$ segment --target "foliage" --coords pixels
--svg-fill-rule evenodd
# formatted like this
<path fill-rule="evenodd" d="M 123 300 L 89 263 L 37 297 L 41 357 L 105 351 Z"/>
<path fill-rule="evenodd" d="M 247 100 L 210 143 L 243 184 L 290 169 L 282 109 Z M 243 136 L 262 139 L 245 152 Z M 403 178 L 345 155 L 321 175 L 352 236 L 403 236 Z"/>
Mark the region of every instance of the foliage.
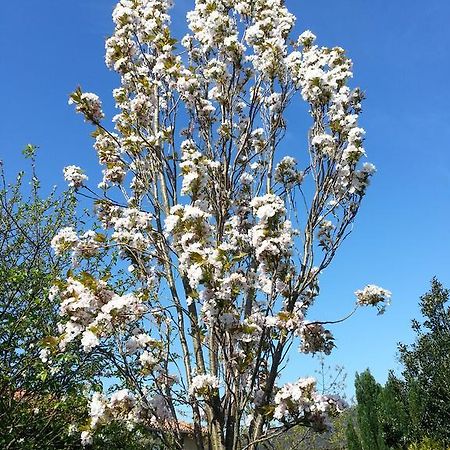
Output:
<path fill-rule="evenodd" d="M 376 382 L 370 371 L 367 370 L 360 375 L 356 374 L 355 384 L 357 403 L 355 407 L 355 417 L 347 423 L 347 445 L 350 450 L 401 449 L 406 449 L 411 440 L 410 431 L 411 426 L 410 415 L 404 382 L 398 379 L 390 372 L 386 385 L 382 386 Z"/>
<path fill-rule="evenodd" d="M 414 320 L 412 327 L 416 335 L 415 342 L 409 346 L 403 344 L 399 345 L 400 359 L 404 366 L 403 375 L 408 399 L 412 426 L 412 434 L 417 441 L 424 436 L 442 442 L 446 445 L 450 445 L 450 429 L 448 425 L 450 421 L 450 362 L 449 358 L 450 350 L 450 316 L 449 291 L 443 287 L 439 281 L 432 279 L 431 290 L 420 298 L 420 307 L 423 318 L 421 322 Z"/>
<path fill-rule="evenodd" d="M 59 317 L 57 304 L 49 298 L 48 292 L 54 281 L 66 271 L 70 263 L 67 257 L 55 257 L 51 252 L 50 241 L 59 228 L 72 222 L 75 204 L 73 196 L 69 191 L 58 197 L 54 190 L 46 197 L 42 196 L 40 183 L 35 170 L 35 147 L 29 145 L 23 153 L 31 162 L 31 175 L 28 179 L 22 171 L 13 183 L 8 184 L 2 167 L 0 194 L 0 447 L 7 449 L 19 448 L 26 449 L 80 448 L 79 435 L 70 435 L 68 427 L 72 422 L 75 426 L 86 419 L 87 406 L 82 393 L 84 380 L 91 379 L 94 366 L 86 364 L 87 356 L 79 352 L 69 352 L 52 358 L 46 349 L 46 338 L 56 330 Z"/>
<path fill-rule="evenodd" d="M 180 416 L 192 418 L 198 449 L 252 450 L 278 432 L 300 425 L 322 433 L 327 430 L 330 418 L 342 411 L 343 403 L 336 396 L 320 394 L 312 377 L 280 385 L 276 384 L 293 345 L 304 353 L 331 352 L 335 343 L 327 322 L 310 317 L 310 309 L 319 295 L 319 279 L 350 232 L 375 167 L 364 161 L 364 130 L 357 125 L 364 94 L 348 86 L 353 64 L 342 49 L 316 46 L 314 34 L 307 30 L 294 41 L 290 35 L 295 19 L 282 0 L 196 0 L 194 9 L 187 14 L 188 33 L 179 44 L 170 27 L 169 0 L 120 0 L 113 13 L 115 31 L 106 43 L 106 64 L 121 76 L 121 86 L 113 91 L 118 113 L 114 118 L 115 130 L 109 130 L 99 97 L 78 87 L 69 100 L 93 127 L 94 146 L 104 170 L 98 190 L 88 187 L 88 177 L 79 166 L 66 167 L 63 174 L 72 188 L 95 197 L 95 210 L 101 226 L 81 234 L 71 227 L 63 227 L 51 242 L 57 255 L 70 251 L 77 264 L 71 274 L 55 283 L 54 293 L 60 300 L 64 324 L 53 348 L 63 352 L 74 343 L 80 343 L 86 353 L 101 353 L 119 384 L 110 394 L 95 393 L 90 401 L 91 421 L 82 441 L 87 445 L 102 426 L 117 420 L 153 428 L 158 424 L 164 444 L 181 450 Z M 286 133 L 288 106 L 299 99 L 306 102 L 310 113 L 308 138 L 297 159 L 282 154 L 281 143 Z M 370 305 L 383 312 L 391 293 L 373 284 L 356 291 L 356 307 Z M 89 264 L 98 253 L 130 271 L 121 286 Z"/>
<path fill-rule="evenodd" d="M 105 425 L 96 435 L 92 445 L 93 450 L 150 450 L 165 450 L 167 449 L 157 437 L 156 435 L 147 429 L 138 426 L 131 429 L 124 427 L 123 423 L 113 422 L 112 423 Z"/>
<path fill-rule="evenodd" d="M 449 450 L 445 446 L 429 438 L 426 438 L 419 442 L 420 443 L 415 443 L 411 444 L 408 448 L 408 450 Z"/>
<path fill-rule="evenodd" d="M 279 450 L 307 450 L 311 449 L 320 450 L 347 450 L 347 443 L 346 426 L 353 420 L 354 410 L 350 408 L 339 415 L 331 419 L 331 426 L 329 430 L 323 433 L 317 433 L 312 430 L 302 426 L 298 426 L 283 432 L 277 437 L 269 441 L 266 445 L 262 445 L 262 449 Z"/>
<path fill-rule="evenodd" d="M 356 431 L 354 420 L 350 420 L 347 422 L 346 435 L 346 443 L 348 450 L 362 450 L 362 447 L 360 439 Z"/>
<path fill-rule="evenodd" d="M 404 366 L 402 380 L 390 373 L 384 388 L 377 384 L 368 371 L 358 376 L 355 384 L 358 402 L 357 409 L 358 420 L 355 428 L 350 423 L 347 434 L 349 448 L 362 449 L 370 448 L 370 442 L 380 448 L 416 448 L 444 448 L 450 444 L 450 437 L 448 425 L 450 421 L 450 365 L 448 356 L 450 352 L 450 306 L 448 305 L 449 293 L 437 280 L 433 278 L 430 291 L 420 298 L 420 307 L 423 317 L 422 321 L 413 320 L 413 329 L 416 334 L 416 341 L 410 346 L 399 344 L 400 360 Z"/>
<path fill-rule="evenodd" d="M 356 374 L 355 383 L 357 404 L 356 409 L 356 415 L 357 433 L 354 428 L 354 424 L 350 422 L 347 432 L 347 439 L 349 448 L 368 450 L 384 450 L 388 448 L 383 438 L 381 426 L 379 418 L 379 399 L 383 388 L 375 381 L 369 370 L 367 370 L 361 374 Z"/>
<path fill-rule="evenodd" d="M 378 400 L 378 414 L 380 425 L 385 443 L 390 448 L 405 448 L 407 443 L 410 442 L 409 430 L 411 425 L 407 399 L 405 397 L 405 386 L 403 382 L 390 373 L 387 381 L 380 393 Z"/>

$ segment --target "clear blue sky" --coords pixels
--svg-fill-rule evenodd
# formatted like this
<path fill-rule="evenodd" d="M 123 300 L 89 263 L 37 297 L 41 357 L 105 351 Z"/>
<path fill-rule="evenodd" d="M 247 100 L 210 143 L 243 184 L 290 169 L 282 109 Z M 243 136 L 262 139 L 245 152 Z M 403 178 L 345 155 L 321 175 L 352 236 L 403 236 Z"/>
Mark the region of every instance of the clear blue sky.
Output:
<path fill-rule="evenodd" d="M 418 297 L 427 290 L 433 274 L 450 288 L 449 255 L 450 134 L 449 91 L 450 3 L 444 0 L 339 0 L 288 0 L 287 5 L 298 17 L 297 32 L 310 28 L 318 37 L 319 44 L 343 46 L 354 61 L 355 83 L 367 92 L 362 124 L 367 131 L 366 147 L 370 160 L 376 164 L 378 170 L 356 223 L 353 235 L 348 239 L 322 280 L 320 306 L 316 309 L 321 318 L 333 319 L 345 314 L 352 306 L 354 290 L 368 283 L 378 284 L 393 291 L 393 303 L 384 316 L 378 317 L 373 310 L 362 310 L 352 319 L 334 328 L 338 347 L 330 361 L 344 365 L 352 380 L 354 372 L 370 367 L 378 380 L 384 382 L 389 369 L 399 369 L 396 359 L 396 342 L 411 342 L 410 320 L 418 314 Z M 100 94 L 107 109 L 111 110 L 111 90 L 117 86 L 117 78 L 103 66 L 104 40 L 112 31 L 110 14 L 115 3 L 111 0 L 18 0 L 3 3 L 0 18 L 0 81 L 2 105 L 0 111 L 0 157 L 10 175 L 22 167 L 20 151 L 28 142 L 41 146 L 39 162 L 40 173 L 45 183 L 63 185 L 62 168 L 70 163 L 84 166 L 94 180 L 100 173 L 89 134 L 91 130 L 67 103 L 68 94 L 80 83 L 85 90 Z M 296 123 L 296 117 L 289 117 L 290 132 L 284 147 L 295 156 L 298 141 L 305 136 L 307 122 Z M 290 365 L 286 377 L 292 378 L 312 371 L 312 364 L 299 355 Z M 181 30 L 185 10 L 194 2 L 179 0 L 174 12 L 174 25 Z"/>

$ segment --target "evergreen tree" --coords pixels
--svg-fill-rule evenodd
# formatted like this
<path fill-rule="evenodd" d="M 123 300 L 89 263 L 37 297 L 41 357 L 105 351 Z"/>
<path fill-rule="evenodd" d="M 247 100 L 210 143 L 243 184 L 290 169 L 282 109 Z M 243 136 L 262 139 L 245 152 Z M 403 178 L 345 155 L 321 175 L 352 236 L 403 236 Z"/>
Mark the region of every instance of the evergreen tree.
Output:
<path fill-rule="evenodd" d="M 409 408 L 407 407 L 408 401 L 405 383 L 394 376 L 395 375 L 391 372 L 385 385 L 381 390 L 378 400 L 379 410 L 379 419 L 385 443 L 391 448 L 405 448 L 408 442 L 410 435 L 410 421 Z"/>
<path fill-rule="evenodd" d="M 375 380 L 368 369 L 361 374 L 356 374 L 355 385 L 357 402 L 356 413 L 358 429 L 358 435 L 354 429 L 353 424 L 350 424 L 347 431 L 348 447 L 355 450 L 359 449 L 366 450 L 384 450 L 388 448 L 383 439 L 381 426 L 379 418 L 379 398 L 382 391 L 382 388 Z"/>
<path fill-rule="evenodd" d="M 369 371 L 356 376 L 357 416 L 356 424 L 350 423 L 347 430 L 348 445 L 351 450 L 382 449 L 388 448 L 405 449 L 412 445 L 421 445 L 436 448 L 450 445 L 450 358 L 450 321 L 449 290 L 445 289 L 439 281 L 433 278 L 430 291 L 420 298 L 420 307 L 423 317 L 422 321 L 413 320 L 412 327 L 416 335 L 415 342 L 411 346 L 399 344 L 400 360 L 404 364 L 403 379 L 399 379 L 391 373 L 384 387 L 376 383 Z"/>
<path fill-rule="evenodd" d="M 360 439 L 356 431 L 354 423 L 350 420 L 347 425 L 347 431 L 346 429 L 347 437 L 347 446 L 348 450 L 362 450 L 362 447 Z"/>
<path fill-rule="evenodd" d="M 418 439 L 426 436 L 442 442 L 446 445 L 450 444 L 450 334 L 450 319 L 449 290 L 445 289 L 437 279 L 432 279 L 431 290 L 421 297 L 420 306 L 424 321 L 413 320 L 412 327 L 416 335 L 415 343 L 409 346 L 403 344 L 399 345 L 400 359 L 404 366 L 403 374 L 408 392 L 408 402 L 414 436 Z"/>

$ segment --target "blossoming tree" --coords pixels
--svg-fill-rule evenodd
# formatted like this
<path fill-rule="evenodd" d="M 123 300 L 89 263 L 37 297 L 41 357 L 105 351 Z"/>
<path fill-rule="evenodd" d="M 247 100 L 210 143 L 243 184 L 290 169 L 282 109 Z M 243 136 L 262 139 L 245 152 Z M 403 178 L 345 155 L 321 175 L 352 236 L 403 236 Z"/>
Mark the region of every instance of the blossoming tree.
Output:
<path fill-rule="evenodd" d="M 313 378 L 305 378 L 280 386 L 276 383 L 293 344 L 303 353 L 331 352 L 334 338 L 323 322 L 306 319 L 317 296 L 319 277 L 349 233 L 375 167 L 364 162 L 364 130 L 357 125 L 363 94 L 346 86 L 353 66 L 342 48 L 317 47 L 314 34 L 306 30 L 295 42 L 289 38 L 295 19 L 281 0 L 196 0 L 194 8 L 187 16 L 189 31 L 179 46 L 170 29 L 170 0 L 120 0 L 114 11 L 115 33 L 106 41 L 106 64 L 121 76 L 121 85 L 113 93 L 119 113 L 114 118 L 114 132 L 104 125 L 100 98 L 77 89 L 69 100 L 94 128 L 94 146 L 104 170 L 94 206 L 102 228 L 78 236 L 73 229 L 62 229 L 52 242 L 56 252 L 72 251 L 78 266 L 54 288 L 53 295 L 60 297 L 63 320 L 58 346 L 63 350 L 69 342 L 80 340 L 85 352 L 102 352 L 124 385 L 109 397 L 97 392 L 91 400 L 91 422 L 82 437 L 87 444 L 96 428 L 114 419 L 143 424 L 156 430 L 169 448 L 182 448 L 181 417 L 192 423 L 198 449 L 255 449 L 266 439 L 299 423 L 319 431 L 327 429 L 329 415 L 339 412 L 343 406 L 338 398 L 318 394 Z M 287 128 L 286 111 L 291 101 L 306 101 L 312 119 L 307 140 L 294 149 L 296 158 L 281 155 L 279 148 Z M 102 251 L 106 260 L 116 250 L 129 267 L 131 283 L 119 291 L 89 268 L 89 257 Z M 381 308 L 391 293 L 372 285 L 357 292 L 357 304 L 371 304 Z M 79 167 L 69 166 L 64 172 L 69 184 L 78 190 L 88 189 L 87 177 Z"/>

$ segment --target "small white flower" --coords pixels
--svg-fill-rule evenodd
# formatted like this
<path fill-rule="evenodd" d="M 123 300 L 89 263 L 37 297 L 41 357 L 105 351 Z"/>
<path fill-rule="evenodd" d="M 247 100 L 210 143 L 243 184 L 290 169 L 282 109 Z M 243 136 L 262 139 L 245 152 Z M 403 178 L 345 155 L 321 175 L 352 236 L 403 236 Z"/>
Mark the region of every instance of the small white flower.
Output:
<path fill-rule="evenodd" d="M 81 443 L 83 447 L 89 445 L 91 445 L 93 442 L 93 437 L 91 432 L 89 431 L 82 431 L 81 436 Z"/>
<path fill-rule="evenodd" d="M 48 349 L 45 348 L 40 351 L 39 357 L 43 363 L 47 363 L 49 359 L 50 353 L 49 349 Z"/>

